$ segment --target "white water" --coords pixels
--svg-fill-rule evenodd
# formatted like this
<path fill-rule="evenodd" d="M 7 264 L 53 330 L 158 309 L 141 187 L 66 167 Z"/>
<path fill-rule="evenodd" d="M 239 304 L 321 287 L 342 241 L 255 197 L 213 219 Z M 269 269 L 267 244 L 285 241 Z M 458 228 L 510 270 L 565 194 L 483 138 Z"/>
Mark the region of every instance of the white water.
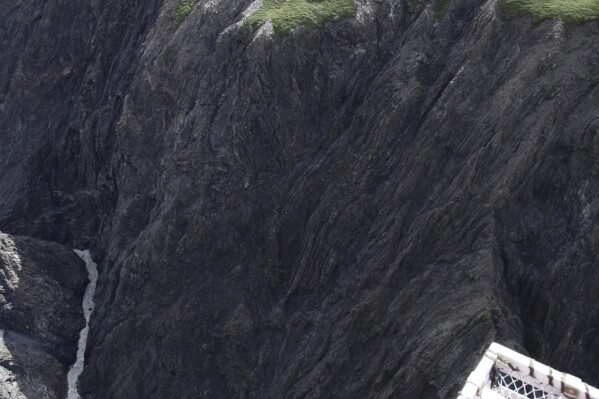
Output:
<path fill-rule="evenodd" d="M 67 375 L 68 387 L 68 394 L 67 399 L 81 399 L 77 389 L 77 381 L 83 370 L 85 350 L 89 331 L 89 320 L 94 308 L 94 303 L 93 298 L 96 288 L 96 284 L 98 276 L 97 265 L 94 263 L 88 250 L 73 250 L 85 263 L 88 274 L 89 282 L 85 290 L 83 301 L 83 310 L 86 323 L 84 328 L 80 331 L 80 335 L 78 343 L 77 355 L 75 363 L 71 367 Z"/>

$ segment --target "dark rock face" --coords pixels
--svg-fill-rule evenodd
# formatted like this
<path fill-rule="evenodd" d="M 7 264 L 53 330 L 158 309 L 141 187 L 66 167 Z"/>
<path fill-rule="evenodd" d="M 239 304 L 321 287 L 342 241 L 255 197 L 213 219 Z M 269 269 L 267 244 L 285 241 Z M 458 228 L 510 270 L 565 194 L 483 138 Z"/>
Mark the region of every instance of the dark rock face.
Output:
<path fill-rule="evenodd" d="M 92 248 L 101 271 L 81 390 L 87 398 L 451 398 L 490 341 L 496 340 L 594 384 L 599 384 L 599 223 L 599 25 L 596 21 L 566 31 L 558 20 L 534 24 L 527 18 L 508 20 L 495 0 L 454 0 L 440 23 L 435 23 L 432 5 L 396 0 L 359 2 L 358 16 L 308 32 L 300 28 L 284 38 L 271 36 L 267 26 L 253 32 L 238 24 L 250 2 L 243 0 L 200 1 L 176 32 L 171 19 L 176 2 L 79 3 L 13 4 L 2 8 L 2 57 L 11 61 L 2 66 L 0 145 L 0 226 L 6 231 Z"/>
<path fill-rule="evenodd" d="M 87 280 L 85 269 L 80 259 L 71 251 L 57 244 L 24 237 L 16 237 L 0 233 L 0 398 L 13 398 L 65 399 L 67 390 L 67 374 L 69 367 L 75 360 L 79 331 L 84 325 L 81 303 Z"/>
<path fill-rule="evenodd" d="M 3 153 L 0 159 L 3 175 L 0 184 L 0 226 L 3 230 L 63 242 L 76 242 L 78 247 L 87 247 L 102 227 L 117 198 L 114 176 L 110 172 L 110 159 L 114 151 L 114 128 L 119 119 L 123 101 L 137 63 L 138 51 L 158 6 L 148 1 L 131 1 L 121 4 L 110 4 L 100 1 L 87 1 L 71 4 L 62 0 L 15 2 L 8 0 L 0 0 L 0 40 L 3 61 L 0 66 L 0 143 Z"/>

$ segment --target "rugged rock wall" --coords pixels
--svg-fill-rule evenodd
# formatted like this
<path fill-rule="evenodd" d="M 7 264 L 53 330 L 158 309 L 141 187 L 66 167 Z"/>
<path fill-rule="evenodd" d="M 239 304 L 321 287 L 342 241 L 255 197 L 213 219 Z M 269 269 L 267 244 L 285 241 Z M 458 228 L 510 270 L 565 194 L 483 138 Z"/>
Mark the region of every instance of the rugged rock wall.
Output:
<path fill-rule="evenodd" d="M 84 324 L 81 302 L 87 279 L 84 265 L 73 252 L 60 245 L 24 237 L 15 237 L 0 233 L 0 397 L 18 399 L 65 399 L 67 391 L 67 374 L 69 367 L 75 360 L 79 331 Z"/>
<path fill-rule="evenodd" d="M 252 32 L 239 24 L 248 0 L 201 1 L 176 31 L 171 20 L 176 2 L 74 3 L 56 1 L 2 4 L 2 57 L 11 61 L 1 66 L 0 185 L 0 229 L 92 248 L 102 270 L 81 389 L 88 398 L 321 398 L 447 398 L 453 396 L 490 340 L 497 340 L 595 384 L 599 384 L 599 272 L 596 266 L 599 241 L 599 79 L 599 26 L 596 21 L 566 31 L 558 20 L 534 24 L 527 18 L 508 20 L 495 0 L 454 0 L 440 22 L 434 21 L 433 5 L 399 0 L 359 2 L 358 16 L 308 32 L 300 28 L 285 37 L 274 37 L 267 26 Z"/>

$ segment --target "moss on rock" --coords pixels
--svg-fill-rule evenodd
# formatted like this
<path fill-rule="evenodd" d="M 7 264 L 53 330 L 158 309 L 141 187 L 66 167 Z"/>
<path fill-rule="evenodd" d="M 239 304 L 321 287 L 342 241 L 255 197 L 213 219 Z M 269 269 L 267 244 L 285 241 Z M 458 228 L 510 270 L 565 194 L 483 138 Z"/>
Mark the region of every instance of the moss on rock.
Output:
<path fill-rule="evenodd" d="M 246 19 L 245 24 L 249 26 L 261 25 L 269 19 L 272 20 L 274 32 L 278 34 L 287 34 L 293 29 L 298 26 L 303 25 L 309 30 L 320 27 L 327 21 L 333 21 L 356 15 L 356 5 L 354 0 L 265 0 L 263 6 L 256 12 Z"/>

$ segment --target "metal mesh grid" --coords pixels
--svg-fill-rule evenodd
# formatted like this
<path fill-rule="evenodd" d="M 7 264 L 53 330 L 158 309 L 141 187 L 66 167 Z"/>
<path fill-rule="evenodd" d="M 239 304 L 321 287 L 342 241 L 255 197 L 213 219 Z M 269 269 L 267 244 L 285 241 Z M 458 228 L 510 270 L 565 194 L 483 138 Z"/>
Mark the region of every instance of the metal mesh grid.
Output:
<path fill-rule="evenodd" d="M 542 388 L 541 389 L 542 384 L 537 383 L 532 376 L 521 377 L 511 374 L 504 370 L 495 367 L 492 374 L 491 386 L 493 390 L 508 399 L 559 399 L 560 396 L 546 391 Z"/>
<path fill-rule="evenodd" d="M 574 376 L 562 373 L 501 345 L 496 343 L 492 343 L 474 370 L 469 376 L 457 399 L 488 399 L 492 398 L 519 399 L 557 399 L 576 398 L 599 399 L 599 390 L 586 384 Z"/>

